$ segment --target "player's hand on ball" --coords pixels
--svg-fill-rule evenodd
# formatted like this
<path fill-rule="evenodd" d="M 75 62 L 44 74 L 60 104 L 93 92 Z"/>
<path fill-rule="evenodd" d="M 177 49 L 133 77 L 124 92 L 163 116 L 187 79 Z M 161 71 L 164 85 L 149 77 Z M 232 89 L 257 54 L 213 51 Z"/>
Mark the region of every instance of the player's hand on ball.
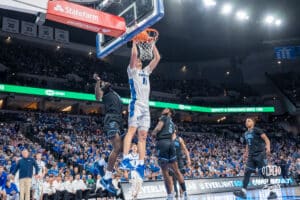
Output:
<path fill-rule="evenodd" d="M 98 74 L 96 73 L 93 74 L 93 79 L 97 81 L 100 81 L 101 80 Z"/>

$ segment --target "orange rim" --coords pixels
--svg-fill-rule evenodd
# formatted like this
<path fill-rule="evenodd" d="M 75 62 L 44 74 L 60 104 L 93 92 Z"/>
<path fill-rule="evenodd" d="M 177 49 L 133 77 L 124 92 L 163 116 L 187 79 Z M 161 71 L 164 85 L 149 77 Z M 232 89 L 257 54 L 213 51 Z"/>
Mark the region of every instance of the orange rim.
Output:
<path fill-rule="evenodd" d="M 146 29 L 134 37 L 133 40 L 136 42 L 151 42 L 157 40 L 157 39 L 159 35 L 159 33 L 156 29 L 148 28 Z"/>

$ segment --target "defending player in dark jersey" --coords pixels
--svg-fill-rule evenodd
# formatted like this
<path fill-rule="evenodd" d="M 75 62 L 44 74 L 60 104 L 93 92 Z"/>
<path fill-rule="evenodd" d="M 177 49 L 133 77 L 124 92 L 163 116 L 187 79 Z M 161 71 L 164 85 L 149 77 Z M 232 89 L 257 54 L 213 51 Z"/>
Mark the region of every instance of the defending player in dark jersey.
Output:
<path fill-rule="evenodd" d="M 167 200 L 171 200 L 174 198 L 173 189 L 173 185 L 171 176 L 169 176 L 169 168 L 171 168 L 175 175 L 177 179 L 184 194 L 184 200 L 188 199 L 184 178 L 179 169 L 177 162 L 175 146 L 173 141 L 172 136 L 175 130 L 175 126 L 171 118 L 174 112 L 173 110 L 169 109 L 164 109 L 158 123 L 156 127 L 152 132 L 152 136 L 156 137 L 157 141 L 157 145 L 156 146 L 158 159 L 160 167 L 161 167 L 168 196 Z"/>
<path fill-rule="evenodd" d="M 106 112 L 104 120 L 104 131 L 107 138 L 111 141 L 113 148 L 108 160 L 108 164 L 106 172 L 104 176 L 101 180 L 101 184 L 110 192 L 116 194 L 117 190 L 112 183 L 112 173 L 117 157 L 122 150 L 123 143 L 121 134 L 123 131 L 122 105 L 121 97 L 111 88 L 111 84 L 106 82 L 102 81 L 98 75 L 99 74 L 94 74 L 93 78 L 98 82 L 96 82 L 95 91 L 96 98 L 99 102 L 102 98 L 102 101 L 105 107 L 105 112 Z"/>
<path fill-rule="evenodd" d="M 179 128 L 175 127 L 175 130 L 172 136 L 172 139 L 174 143 L 175 147 L 177 160 L 178 166 L 179 169 L 183 176 L 185 172 L 184 166 L 185 164 L 182 153 L 183 151 L 185 156 L 187 166 L 189 167 L 191 166 L 191 162 L 190 155 L 188 149 L 187 149 L 184 141 L 181 137 L 177 135 L 178 133 L 178 129 Z M 176 199 L 178 196 L 177 180 L 176 177 L 172 170 L 170 170 L 170 175 L 172 176 L 173 180 L 175 195 Z M 182 196 L 182 190 L 180 190 L 180 196 Z"/>
<path fill-rule="evenodd" d="M 247 144 L 246 146 L 246 150 L 244 154 L 244 160 L 248 159 L 247 160 L 247 164 L 246 165 L 244 178 L 243 182 L 243 186 L 242 190 L 236 191 L 233 193 L 237 196 L 242 198 L 246 198 L 246 190 L 249 183 L 250 178 L 251 174 L 255 172 L 257 167 L 258 169 L 260 174 L 262 175 L 262 168 L 267 165 L 267 154 L 270 155 L 270 141 L 267 136 L 262 130 L 255 127 L 255 120 L 251 118 L 247 118 L 246 121 L 246 126 L 247 130 L 245 133 L 245 139 Z"/>

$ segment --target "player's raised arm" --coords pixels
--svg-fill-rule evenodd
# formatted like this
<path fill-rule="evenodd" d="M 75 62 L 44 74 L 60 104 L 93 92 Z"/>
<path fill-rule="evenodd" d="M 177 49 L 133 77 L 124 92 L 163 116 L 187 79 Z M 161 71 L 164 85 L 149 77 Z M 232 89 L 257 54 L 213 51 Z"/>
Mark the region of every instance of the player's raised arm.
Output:
<path fill-rule="evenodd" d="M 181 147 L 186 157 L 187 161 L 187 164 L 190 168 L 191 164 L 191 161 L 189 152 L 187 148 L 186 147 L 185 143 L 181 137 L 180 136 L 179 140 Z"/>
<path fill-rule="evenodd" d="M 136 66 L 137 61 L 138 57 L 138 53 L 137 46 L 135 41 L 133 41 L 131 53 L 130 66 L 130 68 L 135 68 Z"/>
<path fill-rule="evenodd" d="M 101 100 L 103 96 L 103 92 L 101 88 L 101 80 L 98 74 L 95 73 L 93 76 L 93 79 L 96 80 L 95 91 L 96 100 L 99 101 Z"/>
<path fill-rule="evenodd" d="M 150 71 L 152 72 L 157 66 L 161 58 L 160 54 L 155 44 L 154 43 L 153 52 L 153 60 L 149 63 Z"/>

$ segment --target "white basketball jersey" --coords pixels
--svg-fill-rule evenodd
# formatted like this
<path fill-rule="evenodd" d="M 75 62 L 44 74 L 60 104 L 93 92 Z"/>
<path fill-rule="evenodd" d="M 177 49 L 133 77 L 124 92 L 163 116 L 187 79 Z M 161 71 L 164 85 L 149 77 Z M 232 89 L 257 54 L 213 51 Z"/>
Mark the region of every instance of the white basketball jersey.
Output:
<path fill-rule="evenodd" d="M 38 166 L 39 170 L 38 174 L 41 175 L 42 175 L 43 171 L 43 170 L 45 167 L 46 166 L 44 161 L 40 161 L 36 160 L 36 162 Z"/>
<path fill-rule="evenodd" d="M 151 73 L 150 67 L 148 66 L 143 69 L 140 70 L 135 68 L 130 68 L 130 66 L 129 65 L 127 71 L 129 80 L 131 95 L 131 99 L 133 100 L 137 100 L 146 104 L 148 104 L 149 100 L 150 90 L 150 84 L 149 77 Z"/>
<path fill-rule="evenodd" d="M 138 153 L 134 154 L 135 153 L 130 153 L 129 156 L 130 162 L 132 166 L 136 167 L 138 165 L 139 155 Z"/>

